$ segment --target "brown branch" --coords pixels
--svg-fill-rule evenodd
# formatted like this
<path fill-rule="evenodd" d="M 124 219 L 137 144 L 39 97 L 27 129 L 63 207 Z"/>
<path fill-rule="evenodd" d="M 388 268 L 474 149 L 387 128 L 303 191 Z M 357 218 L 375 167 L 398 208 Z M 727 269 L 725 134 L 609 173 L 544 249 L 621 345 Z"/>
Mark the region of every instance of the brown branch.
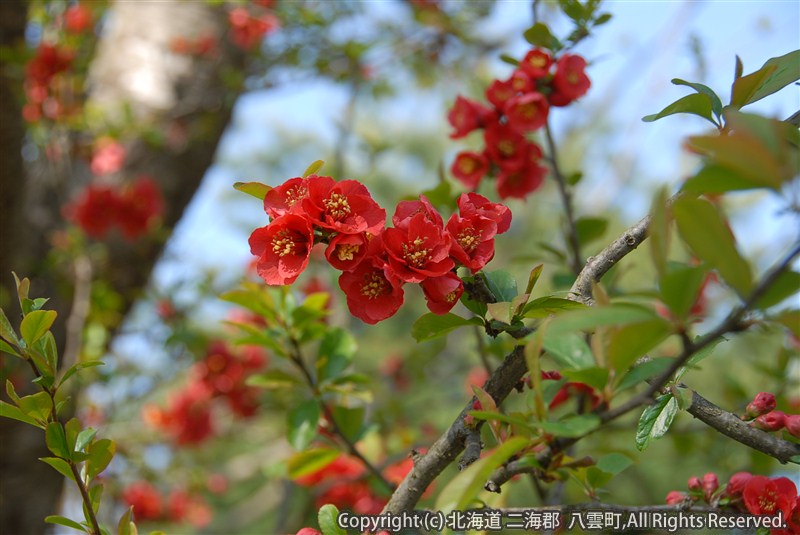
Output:
<path fill-rule="evenodd" d="M 97 520 L 89 493 L 80 475 L 77 465 L 73 462 L 69 460 L 69 465 L 72 473 L 81 495 L 84 504 L 84 508 L 92 527 L 92 531 L 90 535 L 101 535 L 102 533 Z"/>
<path fill-rule="evenodd" d="M 570 263 L 573 270 L 576 275 L 581 273 L 583 264 L 579 241 L 577 231 L 571 193 L 558 163 L 556 146 L 550 129 L 549 122 L 547 122 L 544 129 L 545 137 L 547 143 L 549 155 L 549 159 L 562 202 L 567 220 L 567 230 L 566 235 L 567 241 L 571 250 L 571 256 Z"/>

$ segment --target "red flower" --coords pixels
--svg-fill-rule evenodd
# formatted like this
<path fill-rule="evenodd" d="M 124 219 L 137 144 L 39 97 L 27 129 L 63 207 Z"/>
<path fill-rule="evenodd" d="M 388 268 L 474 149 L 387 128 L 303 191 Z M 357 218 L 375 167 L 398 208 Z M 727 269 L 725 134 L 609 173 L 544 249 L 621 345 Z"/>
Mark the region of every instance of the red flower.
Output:
<path fill-rule="evenodd" d="M 550 94 L 550 103 L 555 106 L 565 106 L 585 94 L 590 87 L 591 83 L 585 72 L 586 63 L 585 59 L 577 55 L 565 54 L 558 60 L 555 74 L 552 81 L 553 93 Z"/>
<path fill-rule="evenodd" d="M 427 303 L 429 310 L 434 313 L 440 315 L 445 314 L 453 308 L 460 298 L 464 290 L 463 283 L 459 277 L 453 272 L 449 272 L 443 276 L 425 279 L 421 284 Z"/>
<path fill-rule="evenodd" d="M 308 263 L 314 239 L 312 227 L 307 220 L 300 216 L 292 214 L 287 214 L 273 220 L 268 226 L 256 229 L 250 236 L 249 242 L 252 254 L 258 256 L 257 271 L 258 275 L 269 285 L 284 285 L 293 283 L 306 267 Z"/>
<path fill-rule="evenodd" d="M 229 14 L 229 22 L 231 29 L 231 39 L 235 45 L 244 50 L 250 50 L 262 40 L 264 35 L 273 31 L 281 25 L 278 20 L 274 15 L 267 13 L 263 14 L 260 18 L 253 17 L 246 8 L 240 7 L 231 10 Z"/>
<path fill-rule="evenodd" d="M 129 239 L 134 239 L 146 232 L 154 220 L 162 214 L 164 206 L 163 198 L 157 184 L 149 177 L 141 176 L 134 183 L 124 190 L 120 198 L 119 211 L 117 215 L 117 220 L 125 237 Z"/>
<path fill-rule="evenodd" d="M 746 415 L 752 418 L 768 413 L 776 408 L 776 400 L 774 394 L 767 392 L 759 392 L 746 407 Z"/>
<path fill-rule="evenodd" d="M 364 472 L 364 466 L 358 459 L 342 454 L 335 458 L 332 462 L 317 470 L 309 474 L 295 479 L 294 481 L 299 485 L 307 487 L 312 487 L 329 480 L 339 480 L 343 479 L 354 480 L 360 477 Z"/>
<path fill-rule="evenodd" d="M 453 176 L 470 189 L 476 189 L 489 168 L 489 162 L 485 155 L 479 153 L 467 151 L 463 151 L 458 154 L 451 167 L 451 172 Z"/>
<path fill-rule="evenodd" d="M 474 213 L 466 217 L 461 217 L 457 214 L 453 214 L 447 224 L 446 228 L 453 241 L 450 252 L 452 258 L 475 273 L 481 270 L 494 256 L 494 237 L 497 231 L 497 222 Z"/>
<path fill-rule="evenodd" d="M 710 502 L 712 496 L 719 486 L 717 474 L 713 473 L 708 473 L 703 476 L 702 483 L 702 488 L 704 497 L 707 502 Z"/>
<path fill-rule="evenodd" d="M 796 438 L 800 438 L 800 415 L 796 414 L 794 415 L 786 415 L 785 417 L 784 424 L 785 428 L 788 433 Z"/>
<path fill-rule="evenodd" d="M 677 505 L 682 504 L 686 500 L 687 496 L 685 493 L 677 491 L 670 491 L 667 495 L 665 500 L 668 505 Z"/>
<path fill-rule="evenodd" d="M 199 497 L 191 496 L 185 490 L 177 489 L 170 493 L 167 506 L 170 520 L 174 522 L 180 522 L 187 521 L 196 527 L 201 528 L 209 524 L 212 519 L 212 515 L 211 510 L 206 502 Z"/>
<path fill-rule="evenodd" d="M 372 198 L 364 185 L 354 180 L 343 180 L 337 183 L 329 176 L 310 176 L 308 182 L 308 197 L 303 200 L 303 208 L 313 223 L 323 228 L 332 230 L 345 234 L 358 234 L 366 232 L 375 235 L 380 234 L 385 227 L 386 213 Z"/>
<path fill-rule="evenodd" d="M 512 214 L 509 208 L 502 204 L 489 201 L 486 197 L 476 193 L 471 192 L 462 194 L 458 200 L 458 205 L 461 216 L 466 218 L 475 215 L 487 218 L 493 220 L 497 225 L 497 234 L 501 234 L 509 230 L 512 219 Z"/>
<path fill-rule="evenodd" d="M 323 534 L 319 531 L 313 528 L 308 527 L 304 527 L 299 530 L 295 535 L 321 535 Z"/>
<path fill-rule="evenodd" d="M 733 498 L 741 496 L 746 484 L 753 476 L 750 472 L 738 472 L 731 476 L 726 486 L 725 494 Z"/>
<path fill-rule="evenodd" d="M 791 516 L 791 512 L 795 505 L 798 494 L 795 484 L 789 478 L 783 477 L 771 479 L 764 476 L 752 476 L 744 486 L 743 493 L 744 503 L 748 511 L 755 515 L 774 515 L 780 512 L 787 518 Z"/>
<path fill-rule="evenodd" d="M 499 110 L 503 110 L 506 103 L 517 94 L 517 93 L 511 80 L 502 81 L 500 80 L 494 80 L 490 86 L 487 89 L 485 94 L 488 101 L 494 105 Z"/>
<path fill-rule="evenodd" d="M 185 389 L 178 392 L 171 398 L 167 410 L 162 412 L 159 426 L 172 437 L 176 444 L 180 445 L 201 443 L 213 434 L 213 429 L 210 405 L 212 393 L 207 386 L 201 383 L 191 383 Z"/>
<path fill-rule="evenodd" d="M 339 286 L 346 295 L 348 308 L 352 315 L 369 324 L 375 324 L 395 314 L 402 304 L 404 299 L 402 283 L 381 259 L 364 260 L 353 272 L 344 272 L 339 279 Z"/>
<path fill-rule="evenodd" d="M 547 172 L 547 168 L 535 163 L 530 163 L 517 170 L 503 170 L 498 177 L 497 182 L 497 190 L 499 195 L 503 200 L 510 197 L 523 199 L 542 185 Z M 529 144 L 529 151 L 539 150 L 537 145 L 533 143 Z"/>
<path fill-rule="evenodd" d="M 44 86 L 48 85 L 53 76 L 68 69 L 74 58 L 74 53 L 43 42 L 39 46 L 34 57 L 30 60 L 26 66 L 26 74 L 28 81 L 35 85 Z"/>
<path fill-rule="evenodd" d="M 580 399 L 583 405 L 587 405 L 588 410 L 593 410 L 600 406 L 602 400 L 594 388 L 584 383 L 578 382 L 566 382 L 556 394 L 549 405 L 549 409 L 554 409 L 573 397 Z"/>
<path fill-rule="evenodd" d="M 332 239 L 326 249 L 325 254 L 327 261 L 335 268 L 344 271 L 353 271 L 367 254 L 368 248 L 368 239 L 365 232 L 361 234 L 339 234 Z"/>
<path fill-rule="evenodd" d="M 548 53 L 538 48 L 529 51 L 525 56 L 520 63 L 519 69 L 526 73 L 535 80 L 546 77 L 549 73 L 550 68 L 553 62 L 552 56 Z"/>
<path fill-rule="evenodd" d="M 482 128 L 493 112 L 484 106 L 475 101 L 458 96 L 453 106 L 448 114 L 448 121 L 455 130 L 450 134 L 450 138 L 455 139 L 464 137 L 477 128 Z"/>
<path fill-rule="evenodd" d="M 303 210 L 302 201 L 308 197 L 308 185 L 309 179 L 317 175 L 312 175 L 308 178 L 296 177 L 288 180 L 279 186 L 273 188 L 268 191 L 264 199 L 264 208 L 267 214 L 272 218 L 276 218 L 288 213 L 303 214 Z"/>
<path fill-rule="evenodd" d="M 508 125 L 498 123 L 494 123 L 486 128 L 484 134 L 487 152 L 493 161 L 504 171 L 513 171 L 521 169 L 525 166 L 526 160 L 525 152 L 530 143 L 526 141 L 525 137 Z"/>
<path fill-rule="evenodd" d="M 82 32 L 92 24 L 92 11 L 84 4 L 79 3 L 69 7 L 65 12 L 64 17 L 64 22 L 65 28 L 68 32 L 78 34 Z"/>
<path fill-rule="evenodd" d="M 541 93 L 535 92 L 531 92 L 520 96 L 513 97 L 506 102 L 504 108 L 505 115 L 507 116 L 509 126 L 518 133 L 523 134 L 527 132 L 535 131 L 545 125 L 548 115 L 549 105 L 546 99 Z"/>
<path fill-rule="evenodd" d="M 785 415 L 782 411 L 774 410 L 768 413 L 758 416 L 752 423 L 753 426 L 767 432 L 777 431 L 783 428 L 785 423 Z"/>
<path fill-rule="evenodd" d="M 454 266 L 454 262 L 449 256 L 451 238 L 441 227 L 433 223 L 421 212 L 412 217 L 407 227 L 390 228 L 385 231 L 383 238 L 389 261 L 389 266 L 399 279 L 406 282 L 421 282 L 427 278 L 440 276 L 450 271 Z"/>
<path fill-rule="evenodd" d="M 149 483 L 144 481 L 138 481 L 126 487 L 122 493 L 122 500 L 130 506 L 134 507 L 134 517 L 138 520 L 156 520 L 161 516 L 162 510 L 162 497 L 158 490 Z"/>
<path fill-rule="evenodd" d="M 535 88 L 534 84 L 530 76 L 523 70 L 517 69 L 512 74 L 508 81 L 514 91 L 518 93 L 527 93 L 534 90 Z"/>
<path fill-rule="evenodd" d="M 357 481 L 344 483 L 334 484 L 324 492 L 316 499 L 315 504 L 318 508 L 326 504 L 330 503 L 336 506 L 340 509 L 345 509 L 350 510 L 359 515 L 375 515 L 380 513 L 386 501 L 376 496 L 366 481 Z"/>
<path fill-rule="evenodd" d="M 90 185 L 83 191 L 80 197 L 72 203 L 65 206 L 64 214 L 66 218 L 76 224 L 89 236 L 93 238 L 102 238 L 111 228 L 115 224 L 120 204 L 120 200 L 115 191 L 108 186 Z"/>
<path fill-rule="evenodd" d="M 413 216 L 421 212 L 428 221 L 439 227 L 443 227 L 443 219 L 441 215 L 430 202 L 425 195 L 420 195 L 419 200 L 409 200 L 399 202 L 392 218 L 392 222 L 396 228 L 407 228 Z"/>
<path fill-rule="evenodd" d="M 118 142 L 110 138 L 101 138 L 97 143 L 90 166 L 92 173 L 98 176 L 114 173 L 120 170 L 124 163 L 126 156 L 126 149 Z"/>

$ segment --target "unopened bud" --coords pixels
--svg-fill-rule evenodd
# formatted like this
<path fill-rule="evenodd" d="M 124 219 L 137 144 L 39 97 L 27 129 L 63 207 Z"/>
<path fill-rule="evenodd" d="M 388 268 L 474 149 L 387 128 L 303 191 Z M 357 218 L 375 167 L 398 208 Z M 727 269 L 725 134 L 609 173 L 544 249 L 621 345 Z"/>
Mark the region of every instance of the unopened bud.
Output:
<path fill-rule="evenodd" d="M 753 476 L 750 472 L 738 472 L 731 476 L 726 487 L 725 493 L 731 497 L 737 497 L 741 496 L 745 485 Z"/>
<path fill-rule="evenodd" d="M 702 489 L 702 484 L 701 480 L 697 477 L 696 476 L 692 476 L 688 481 L 688 486 L 689 490 L 696 491 L 698 491 Z"/>
<path fill-rule="evenodd" d="M 677 505 L 683 503 L 686 499 L 687 495 L 685 493 L 677 491 L 670 491 L 666 497 L 666 503 L 669 505 Z"/>
<path fill-rule="evenodd" d="M 746 407 L 746 417 L 754 418 L 774 410 L 776 406 L 775 396 L 771 393 L 765 392 L 759 392 L 754 398 Z"/>
<path fill-rule="evenodd" d="M 777 431 L 783 428 L 785 423 L 785 415 L 782 411 L 775 410 L 759 416 L 752 422 L 755 427 L 764 431 L 772 432 L 773 431 Z"/>
<path fill-rule="evenodd" d="M 793 436 L 800 439 L 800 414 L 795 414 L 793 415 L 786 415 L 785 417 L 784 424 L 787 431 Z"/>
<path fill-rule="evenodd" d="M 703 476 L 702 483 L 703 492 L 705 497 L 706 501 L 710 501 L 711 497 L 718 488 L 719 484 L 717 476 L 715 473 L 708 473 Z"/>

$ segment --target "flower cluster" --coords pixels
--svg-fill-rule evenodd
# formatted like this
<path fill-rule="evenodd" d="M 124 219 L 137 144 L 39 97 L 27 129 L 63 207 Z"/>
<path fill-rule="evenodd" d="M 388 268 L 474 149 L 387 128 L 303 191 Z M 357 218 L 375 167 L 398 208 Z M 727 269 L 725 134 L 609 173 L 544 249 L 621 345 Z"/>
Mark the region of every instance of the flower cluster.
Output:
<path fill-rule="evenodd" d="M 233 354 L 222 342 L 212 342 L 203 360 L 195 364 L 190 371 L 190 379 L 186 386 L 171 397 L 166 409 L 151 405 L 144 407 L 143 418 L 148 424 L 166 433 L 177 444 L 198 444 L 214 434 L 214 424 L 212 416 L 212 402 L 216 399 L 224 399 L 235 417 L 246 418 L 253 416 L 258 408 L 258 390 L 245 384 L 247 377 L 265 366 L 266 357 L 259 348 L 252 346 L 245 346 L 241 355 Z"/>
<path fill-rule="evenodd" d="M 270 225 L 254 230 L 249 239 L 252 254 L 257 256 L 257 274 L 269 285 L 292 284 L 308 264 L 314 243 L 326 243 L 325 257 L 333 267 L 343 272 L 338 283 L 345 294 L 350 312 L 367 323 L 374 324 L 395 314 L 404 301 L 403 284 L 416 283 L 421 285 L 430 311 L 445 314 L 455 305 L 464 290 L 462 281 L 455 273 L 456 266 L 463 266 L 476 273 L 494 257 L 494 236 L 508 230 L 511 222 L 511 210 L 474 193 L 464 194 L 458 200 L 459 213 L 452 215 L 445 225 L 441 215 L 423 195 L 419 200 L 399 202 L 392 218 L 393 228 L 385 228 L 386 212 L 372 198 L 364 185 L 354 180 L 335 181 L 329 176 L 310 175 L 304 178 L 296 177 L 269 191 L 264 198 L 264 209 L 271 219 Z"/>
<path fill-rule="evenodd" d="M 742 417 L 743 420 L 751 420 L 750 424 L 759 429 L 769 432 L 779 431 L 785 428 L 788 433 L 796 438 L 800 438 L 800 414 L 786 414 L 782 411 L 775 409 L 777 405 L 775 397 L 772 393 L 765 392 L 761 392 L 746 406 L 745 413 Z"/>
<path fill-rule="evenodd" d="M 774 529 L 770 532 L 774 535 L 793 534 L 800 534 L 800 498 L 795 484 L 789 478 L 783 477 L 769 478 L 765 476 L 754 475 L 748 472 L 739 472 L 732 475 L 725 487 L 720 488 L 716 473 L 707 473 L 702 478 L 692 477 L 688 480 L 688 492 L 670 491 L 665 499 L 667 504 L 678 505 L 700 501 L 710 504 L 756 515 L 774 515 L 780 513 L 786 521 L 787 529 Z"/>
<path fill-rule="evenodd" d="M 202 497 L 190 495 L 186 490 L 178 488 L 171 490 L 166 498 L 157 488 L 145 481 L 137 481 L 127 486 L 122 493 L 122 500 L 129 506 L 134 507 L 134 516 L 138 521 L 151 520 L 167 520 L 178 523 L 188 522 L 198 529 L 210 524 L 212 517 L 212 510 Z"/>
<path fill-rule="evenodd" d="M 39 45 L 34 56 L 26 65 L 24 86 L 27 102 L 22 111 L 24 119 L 29 122 L 37 122 L 43 117 L 55 120 L 62 116 L 65 111 L 63 101 L 59 98 L 60 86 L 57 82 L 57 75 L 66 71 L 71 67 L 75 57 L 74 52 L 50 43 L 43 42 Z"/>
<path fill-rule="evenodd" d="M 85 188 L 78 198 L 64 207 L 64 215 L 66 219 L 76 224 L 90 237 L 101 239 L 116 226 L 127 240 L 134 240 L 145 234 L 162 214 L 164 205 L 160 191 L 156 183 L 150 177 L 142 176 L 121 190 L 107 185 L 92 184 Z"/>
<path fill-rule="evenodd" d="M 91 8 L 85 3 L 79 2 L 68 7 L 64 13 L 64 28 L 68 33 L 77 34 L 81 34 L 93 25 L 94 17 Z"/>
<path fill-rule="evenodd" d="M 265 35 L 277 29 L 280 25 L 279 21 L 270 11 L 265 11 L 256 17 L 245 7 L 236 7 L 229 12 L 228 20 L 231 32 L 230 37 L 232 42 L 237 46 L 246 51 L 252 50 L 258 44 L 259 44 Z"/>
<path fill-rule="evenodd" d="M 505 80 L 494 80 L 485 93 L 490 106 L 459 96 L 448 115 L 449 122 L 454 129 L 450 137 L 454 139 L 464 137 L 478 129 L 483 129 L 485 148 L 482 152 L 464 151 L 457 155 L 451 167 L 452 174 L 470 189 L 476 189 L 483 178 L 493 169 L 497 175 L 497 191 L 501 198 L 524 198 L 542 185 L 547 169 L 541 164 L 542 150 L 537 144 L 527 139 L 527 135 L 545 126 L 551 106 L 566 106 L 586 93 L 591 85 L 584 71 L 587 63 L 582 57 L 565 53 L 557 60 L 543 49 L 536 48 L 529 51 L 509 78 Z"/>

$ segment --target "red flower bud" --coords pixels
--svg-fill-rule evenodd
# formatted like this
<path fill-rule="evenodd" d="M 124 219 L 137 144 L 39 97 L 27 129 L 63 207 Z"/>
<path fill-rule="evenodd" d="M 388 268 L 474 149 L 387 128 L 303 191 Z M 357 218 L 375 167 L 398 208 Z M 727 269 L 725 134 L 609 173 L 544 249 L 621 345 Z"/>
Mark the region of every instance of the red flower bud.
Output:
<path fill-rule="evenodd" d="M 690 490 L 694 491 L 698 491 L 702 489 L 702 484 L 701 480 L 697 477 L 696 476 L 692 476 L 688 481 L 687 485 L 689 489 Z"/>
<path fill-rule="evenodd" d="M 665 502 L 669 505 L 677 505 L 682 503 L 686 500 L 687 496 L 685 493 L 677 491 L 671 491 L 667 494 Z"/>
<path fill-rule="evenodd" d="M 783 428 L 785 423 L 785 414 L 781 411 L 775 410 L 757 417 L 752 423 L 756 428 L 769 432 L 777 431 Z"/>
<path fill-rule="evenodd" d="M 775 409 L 776 405 L 775 396 L 771 393 L 765 392 L 759 392 L 754 398 L 746 407 L 746 416 L 753 418 L 765 414 Z"/>
<path fill-rule="evenodd" d="M 787 431 L 793 436 L 800 439 L 800 415 L 795 414 L 793 415 L 786 415 L 784 421 L 784 425 Z"/>
<path fill-rule="evenodd" d="M 754 476 L 748 472 L 738 472 L 730 477 L 729 481 L 726 487 L 725 493 L 731 497 L 740 497 L 746 484 Z"/>
<path fill-rule="evenodd" d="M 714 493 L 719 487 L 719 484 L 717 476 L 715 473 L 708 473 L 703 476 L 702 483 L 702 487 L 704 495 L 706 501 L 710 501 L 711 497 Z"/>

